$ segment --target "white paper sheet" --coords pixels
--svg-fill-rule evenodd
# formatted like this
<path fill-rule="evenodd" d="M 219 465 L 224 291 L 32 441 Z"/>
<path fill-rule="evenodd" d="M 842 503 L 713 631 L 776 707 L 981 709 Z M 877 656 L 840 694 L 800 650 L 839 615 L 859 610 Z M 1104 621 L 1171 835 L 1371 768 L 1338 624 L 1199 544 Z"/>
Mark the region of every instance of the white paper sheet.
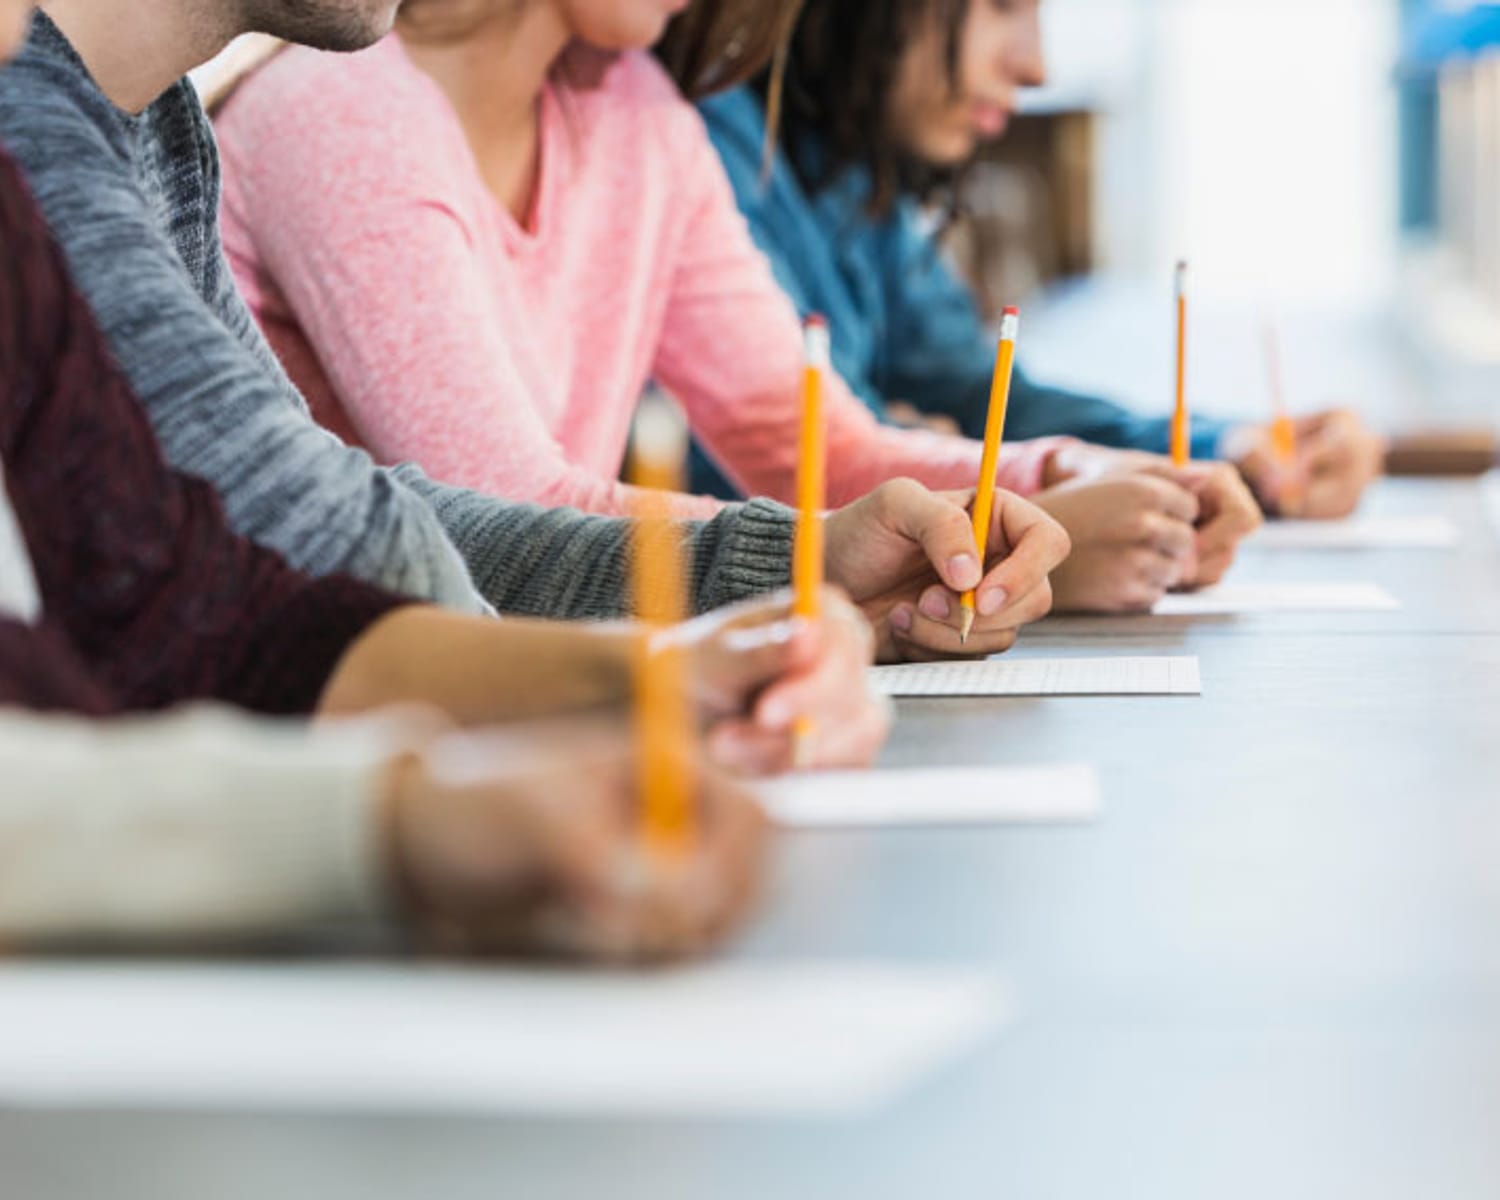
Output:
<path fill-rule="evenodd" d="M 1292 583 L 1230 583 L 1192 593 L 1168 595 L 1158 602 L 1152 613 L 1162 616 L 1227 615 L 1278 612 L 1385 611 L 1398 609 L 1401 605 L 1387 590 L 1372 583 Z"/>
<path fill-rule="evenodd" d="M 1059 766 L 906 768 L 821 772 L 787 776 L 757 785 L 757 791 L 774 821 L 790 828 L 963 825 L 1021 823 L 1075 823 L 1096 817 L 1101 806 L 1098 776 L 1093 767 L 1078 765 Z"/>
<path fill-rule="evenodd" d="M 1270 521 L 1245 544 L 1253 548 L 1285 550 L 1418 549 L 1440 549 L 1456 547 L 1460 541 L 1460 532 L 1453 520 L 1440 516 L 1370 516 L 1331 521 Z"/>
<path fill-rule="evenodd" d="M 359 965 L 196 966 L 43 964 L 0 969 L 0 1106 L 328 1111 L 473 1112 L 555 1116 L 780 1117 L 851 1115 L 876 1109 L 996 1030 L 1010 1016 L 1007 992 L 995 975 L 869 965 L 729 965 L 645 974 Z"/>
<path fill-rule="evenodd" d="M 1117 656 L 1090 658 L 995 658 L 984 661 L 897 665 L 873 668 L 871 675 L 876 691 L 892 697 L 1193 695 L 1201 694 L 1200 662 L 1196 656 Z"/>

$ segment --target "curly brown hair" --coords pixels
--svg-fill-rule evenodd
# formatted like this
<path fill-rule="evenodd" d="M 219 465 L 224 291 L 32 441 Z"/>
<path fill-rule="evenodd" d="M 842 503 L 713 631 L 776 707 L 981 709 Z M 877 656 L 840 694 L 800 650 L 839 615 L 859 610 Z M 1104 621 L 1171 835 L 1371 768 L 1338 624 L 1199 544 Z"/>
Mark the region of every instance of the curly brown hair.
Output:
<path fill-rule="evenodd" d="M 891 125 L 891 98 L 907 47 L 933 22 L 944 36 L 944 58 L 950 86 L 957 90 L 962 33 L 972 0 L 806 0 L 801 19 L 791 38 L 781 80 L 764 71 L 754 84 L 767 99 L 768 125 L 776 130 L 774 95 L 780 90 L 779 140 L 802 184 L 813 192 L 827 186 L 849 167 L 865 167 L 873 179 L 869 206 L 872 216 L 883 216 L 903 194 L 953 210 L 963 169 L 937 168 L 914 157 L 901 146 Z"/>
<path fill-rule="evenodd" d="M 673 19 L 655 51 L 684 94 L 691 99 L 737 86 L 771 66 L 779 51 L 785 49 L 803 0 L 697 0 Z M 428 41 L 454 41 L 463 39 L 504 4 L 519 8 L 527 0 L 404 0 L 397 22 L 404 31 Z M 770 102 L 774 110 L 777 89 L 774 82 L 769 84 Z"/>

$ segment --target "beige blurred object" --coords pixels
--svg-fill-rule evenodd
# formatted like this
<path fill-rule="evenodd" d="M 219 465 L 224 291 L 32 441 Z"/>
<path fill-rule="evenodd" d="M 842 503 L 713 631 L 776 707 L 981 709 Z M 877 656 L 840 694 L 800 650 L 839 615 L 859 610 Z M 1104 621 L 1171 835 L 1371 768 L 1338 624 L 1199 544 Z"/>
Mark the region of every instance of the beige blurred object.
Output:
<path fill-rule="evenodd" d="M 1463 430 L 1415 430 L 1392 437 L 1387 453 L 1385 466 L 1388 474 L 1398 476 L 1477 476 L 1489 472 L 1500 459 L 1500 444 L 1494 431 L 1486 429 Z"/>
<path fill-rule="evenodd" d="M 996 320 L 1003 306 L 1019 301 L 1049 281 L 1090 272 L 1096 265 L 1094 215 L 1096 183 L 1094 166 L 1097 117 L 1090 109 L 1067 109 L 1018 115 L 1005 139 L 987 148 L 972 169 L 964 199 L 964 214 L 947 235 L 946 246 L 955 263 L 974 289 L 985 319 Z"/>
<path fill-rule="evenodd" d="M 206 109 L 212 112 L 229 98 L 238 83 L 278 52 L 285 45 L 280 39 L 261 34 L 247 34 L 237 39 L 216 57 L 191 73 L 189 77 L 197 89 Z"/>

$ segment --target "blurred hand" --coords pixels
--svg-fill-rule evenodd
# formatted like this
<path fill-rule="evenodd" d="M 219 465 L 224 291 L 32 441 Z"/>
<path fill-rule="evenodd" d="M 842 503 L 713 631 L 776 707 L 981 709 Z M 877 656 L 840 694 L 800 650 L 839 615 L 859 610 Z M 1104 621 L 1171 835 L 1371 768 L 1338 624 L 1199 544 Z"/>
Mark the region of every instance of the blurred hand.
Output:
<path fill-rule="evenodd" d="M 1171 462 L 1166 457 L 1144 451 L 1112 448 L 1070 439 L 1049 455 L 1045 463 L 1042 483 L 1045 491 L 1070 483 L 1080 484 L 1118 477 Z"/>
<path fill-rule="evenodd" d="M 791 616 L 792 597 L 787 591 L 713 612 L 658 635 L 660 645 L 685 648 L 692 666 L 696 701 L 709 727 L 708 751 L 716 765 L 744 774 L 761 775 L 791 769 L 794 751 L 793 726 L 798 716 L 810 717 L 813 728 L 802 749 L 804 768 L 860 767 L 872 763 L 888 734 L 892 717 L 889 702 L 870 691 L 866 672 L 873 660 L 875 639 L 869 624 L 840 589 L 824 588 L 821 616 L 813 622 Z"/>
<path fill-rule="evenodd" d="M 1294 419 L 1297 445 L 1295 461 L 1284 465 L 1276 455 L 1269 426 L 1247 426 L 1231 432 L 1225 448 L 1266 510 L 1280 516 L 1323 519 L 1346 517 L 1356 509 L 1365 489 L 1383 472 L 1386 441 L 1365 427 L 1354 412 L 1341 408 Z"/>
<path fill-rule="evenodd" d="M 751 908 L 762 874 L 767 843 L 766 819 L 756 801 L 701 763 L 692 764 L 698 780 L 698 839 L 680 859 L 647 853 L 643 847 L 631 740 L 626 731 L 579 719 L 505 733 L 452 733 L 393 765 L 388 776 L 382 814 L 386 855 L 399 897 L 413 922 L 443 948 L 474 953 L 528 953 L 621 963 L 669 960 L 703 952 L 742 923 Z"/>
<path fill-rule="evenodd" d="M 1138 472 L 1098 482 L 1065 485 L 1039 494 L 1034 501 L 1067 529 L 1074 552 L 1051 576 L 1058 611 L 1111 613 L 1148 612 L 1168 590 L 1191 583 L 1199 571 L 1196 524 L 1203 512 L 1199 497 L 1176 481 Z"/>
<path fill-rule="evenodd" d="M 1056 522 L 1029 502 L 997 489 L 985 563 L 981 569 L 969 509 L 974 492 L 935 493 L 910 479 L 889 481 L 857 502 L 830 514 L 826 520 L 826 566 L 828 581 L 843 587 L 875 628 L 877 661 L 886 662 L 954 657 L 981 657 L 1010 649 L 1021 626 L 1043 617 L 1052 605 L 1049 575 L 1069 553 L 1068 536 Z M 959 644 L 959 593 L 976 587 L 976 622 L 966 645 Z"/>
<path fill-rule="evenodd" d="M 1259 507 L 1238 471 L 1227 463 L 1195 462 L 1179 469 L 1162 460 L 1143 469 L 1141 474 L 1167 480 L 1191 492 L 1199 502 L 1199 513 L 1195 523 L 1196 565 L 1192 573 L 1179 584 L 1184 587 L 1207 587 L 1219 582 L 1233 563 L 1240 543 L 1264 523 Z"/>
<path fill-rule="evenodd" d="M 890 401 L 885 405 L 885 417 L 893 424 L 901 428 L 922 429 L 950 436 L 961 436 L 962 430 L 958 422 L 950 416 L 925 412 L 910 404 L 898 401 Z"/>

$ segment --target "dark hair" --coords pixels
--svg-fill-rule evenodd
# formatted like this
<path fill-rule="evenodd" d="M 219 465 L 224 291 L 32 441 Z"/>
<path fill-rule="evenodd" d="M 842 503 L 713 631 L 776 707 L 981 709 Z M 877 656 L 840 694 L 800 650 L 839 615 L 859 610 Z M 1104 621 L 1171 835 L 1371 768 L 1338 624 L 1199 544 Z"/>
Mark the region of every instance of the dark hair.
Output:
<path fill-rule="evenodd" d="M 744 83 L 761 72 L 767 70 L 768 103 L 773 113 L 779 101 L 778 77 L 788 44 L 802 7 L 802 0 L 698 0 L 673 19 L 655 51 L 686 97 L 694 99 Z"/>
<path fill-rule="evenodd" d="M 821 190 L 849 167 L 865 167 L 873 178 L 869 207 L 873 216 L 882 216 L 903 194 L 954 209 L 962 168 L 935 167 L 918 159 L 900 145 L 891 124 L 891 98 L 907 48 L 930 21 L 944 34 L 944 59 L 950 86 L 957 89 L 962 33 L 971 0 L 807 0 L 800 22 L 792 35 L 781 83 L 779 140 L 802 184 L 811 191 Z M 765 97 L 777 83 L 765 72 L 754 83 Z M 775 130 L 772 103 L 767 99 L 768 126 Z"/>

